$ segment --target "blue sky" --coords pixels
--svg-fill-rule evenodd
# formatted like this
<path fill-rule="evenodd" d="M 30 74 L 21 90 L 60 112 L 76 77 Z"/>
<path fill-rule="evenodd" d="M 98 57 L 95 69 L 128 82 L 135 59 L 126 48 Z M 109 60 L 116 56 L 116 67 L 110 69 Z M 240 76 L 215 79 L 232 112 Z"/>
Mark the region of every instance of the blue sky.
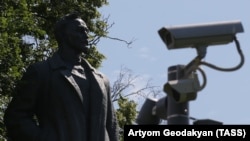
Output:
<path fill-rule="evenodd" d="M 109 16 L 109 23 L 114 23 L 113 27 L 109 30 L 109 36 L 115 37 L 129 41 L 134 40 L 133 44 L 128 49 L 125 43 L 108 39 L 102 39 L 98 46 L 98 50 L 108 58 L 104 61 L 100 70 L 108 76 L 113 83 L 122 65 L 123 66 L 132 70 L 133 74 L 143 77 L 137 83 L 138 87 L 143 86 L 148 79 L 152 79 L 151 84 L 161 87 L 167 82 L 167 69 L 171 66 L 180 64 L 185 65 L 191 61 L 196 55 L 196 49 L 188 48 L 177 50 L 168 50 L 158 34 L 158 30 L 165 26 L 205 23 L 210 22 L 240 20 L 242 24 L 245 32 L 236 34 L 245 57 L 245 62 L 242 68 L 236 71 L 230 72 L 225 72 L 219 71 L 203 66 L 200 67 L 205 71 L 207 78 L 207 84 L 205 88 L 199 92 L 196 100 L 190 102 L 190 116 L 200 119 L 207 118 L 223 122 L 225 124 L 250 124 L 250 74 L 249 67 L 250 35 L 248 31 L 250 26 L 249 10 L 250 1 L 246 0 L 233 1 L 223 0 L 192 0 L 186 1 L 182 0 L 146 0 L 109 0 L 109 5 L 100 9 L 100 11 L 105 17 Z M 240 58 L 234 43 L 224 45 L 208 47 L 206 56 L 204 60 L 215 65 L 226 68 L 234 67 L 240 62 Z M 139 105 L 145 101 L 140 100 Z M 202 77 L 198 80 L 202 81 Z"/>

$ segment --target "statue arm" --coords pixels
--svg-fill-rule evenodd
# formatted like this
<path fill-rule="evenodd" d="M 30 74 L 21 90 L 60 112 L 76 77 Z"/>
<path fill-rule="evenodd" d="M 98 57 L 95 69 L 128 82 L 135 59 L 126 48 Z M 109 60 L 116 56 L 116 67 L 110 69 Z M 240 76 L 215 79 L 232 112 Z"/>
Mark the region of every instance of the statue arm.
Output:
<path fill-rule="evenodd" d="M 115 112 L 115 111 L 111 97 L 110 88 L 109 82 L 107 79 L 106 83 L 106 87 L 108 95 L 108 103 L 107 108 L 108 106 L 107 113 L 107 124 L 106 122 L 107 129 L 110 139 L 110 141 L 118 141 L 119 139 L 119 128 L 117 118 Z"/>
<path fill-rule="evenodd" d="M 4 122 L 6 126 L 7 132 L 8 137 L 14 141 L 17 140 L 33 141 L 39 133 L 39 129 L 37 123 L 34 119 L 35 108 L 39 84 L 39 80 L 37 71 L 33 67 L 29 67 L 18 84 L 15 90 L 14 89 L 13 97 L 7 108 L 5 112 L 4 118 Z"/>

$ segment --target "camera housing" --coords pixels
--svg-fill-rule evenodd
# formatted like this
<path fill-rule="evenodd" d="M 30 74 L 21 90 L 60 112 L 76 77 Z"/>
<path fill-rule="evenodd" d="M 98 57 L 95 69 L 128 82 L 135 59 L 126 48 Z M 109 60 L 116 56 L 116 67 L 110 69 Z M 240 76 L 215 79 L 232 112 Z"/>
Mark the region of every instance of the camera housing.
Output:
<path fill-rule="evenodd" d="M 161 119 L 167 119 L 167 98 L 166 96 L 158 100 L 149 98 L 147 98 L 142 106 L 140 111 L 138 115 L 136 120 L 137 124 L 141 125 L 146 124 L 159 124 Z"/>
<path fill-rule="evenodd" d="M 163 89 L 168 95 L 169 96 L 173 97 L 173 98 L 177 103 L 186 102 L 191 100 L 195 100 L 197 96 L 197 92 L 201 90 L 201 89 L 197 74 L 195 73 L 191 73 L 193 74 L 190 74 L 189 78 L 183 79 L 174 80 L 170 80 L 169 82 L 165 84 Z"/>
<path fill-rule="evenodd" d="M 239 20 L 235 20 L 233 21 L 227 21 L 215 22 L 199 24 L 192 24 L 180 26 L 168 26 L 161 28 L 158 32 L 161 38 L 169 50 L 170 49 L 177 49 L 191 47 L 196 47 L 215 45 L 226 44 L 232 42 L 234 38 L 236 33 L 243 32 L 244 30 L 242 25 L 240 21 Z"/>

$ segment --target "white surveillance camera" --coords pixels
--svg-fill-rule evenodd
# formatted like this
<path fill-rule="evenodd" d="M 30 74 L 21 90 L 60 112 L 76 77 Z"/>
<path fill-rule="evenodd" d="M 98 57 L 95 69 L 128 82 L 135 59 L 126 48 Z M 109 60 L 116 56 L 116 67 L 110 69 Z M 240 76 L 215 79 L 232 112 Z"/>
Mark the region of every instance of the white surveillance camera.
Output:
<path fill-rule="evenodd" d="M 211 23 L 197 24 L 178 26 L 173 26 L 165 27 L 161 28 L 158 32 L 161 38 L 166 45 L 168 49 L 175 49 L 191 47 L 198 48 L 198 47 L 214 45 L 226 44 L 232 42 L 235 37 L 235 34 L 239 32 L 243 32 L 243 27 L 240 21 L 234 20 L 236 21 L 231 21 L 215 22 Z"/>

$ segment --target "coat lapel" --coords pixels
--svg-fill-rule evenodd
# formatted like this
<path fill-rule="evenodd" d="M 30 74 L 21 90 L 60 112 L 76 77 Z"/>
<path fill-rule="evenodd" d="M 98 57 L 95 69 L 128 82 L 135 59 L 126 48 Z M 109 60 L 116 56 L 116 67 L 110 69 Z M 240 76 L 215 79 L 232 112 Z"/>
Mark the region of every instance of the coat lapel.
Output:
<path fill-rule="evenodd" d="M 82 103 L 83 103 L 83 97 L 81 91 L 79 87 L 75 81 L 70 71 L 66 69 L 64 70 L 62 70 L 60 71 L 63 76 L 67 79 L 74 88 L 76 90 L 77 94 L 79 97 Z"/>
<path fill-rule="evenodd" d="M 93 88 L 101 90 L 98 94 L 102 94 L 102 95 L 106 93 L 107 93 L 106 88 L 104 84 L 104 82 L 103 75 L 95 70 L 95 68 L 93 68 L 85 59 L 81 60 L 83 61 L 82 65 L 83 65 L 85 69 L 87 69 L 90 73 L 88 74 L 90 74 L 92 78 L 91 78 L 92 80 L 93 78 L 91 85 L 92 85 L 96 86 Z M 93 82 L 94 80 L 96 82 Z M 96 84 L 92 84 L 93 83 L 94 83 Z"/>
<path fill-rule="evenodd" d="M 104 81 L 103 75 L 95 70 L 87 61 L 83 61 L 83 64 L 88 71 L 89 73 L 89 78 L 91 81 L 90 100 L 90 115 L 91 119 L 90 120 L 90 140 L 94 141 L 98 141 L 99 136 L 96 136 L 96 133 L 100 133 L 101 131 L 101 126 L 104 125 L 105 118 L 106 116 L 105 115 L 107 108 L 107 92 Z"/>
<path fill-rule="evenodd" d="M 59 55 L 57 54 L 59 53 L 55 53 L 52 57 L 49 62 L 50 62 L 51 68 L 54 70 L 60 69 L 60 72 L 68 81 L 74 88 L 75 89 L 77 94 L 83 104 L 83 97 L 79 87 L 75 81 L 70 71 L 64 68 L 66 68 L 66 67 L 64 63 L 61 59 Z"/>

